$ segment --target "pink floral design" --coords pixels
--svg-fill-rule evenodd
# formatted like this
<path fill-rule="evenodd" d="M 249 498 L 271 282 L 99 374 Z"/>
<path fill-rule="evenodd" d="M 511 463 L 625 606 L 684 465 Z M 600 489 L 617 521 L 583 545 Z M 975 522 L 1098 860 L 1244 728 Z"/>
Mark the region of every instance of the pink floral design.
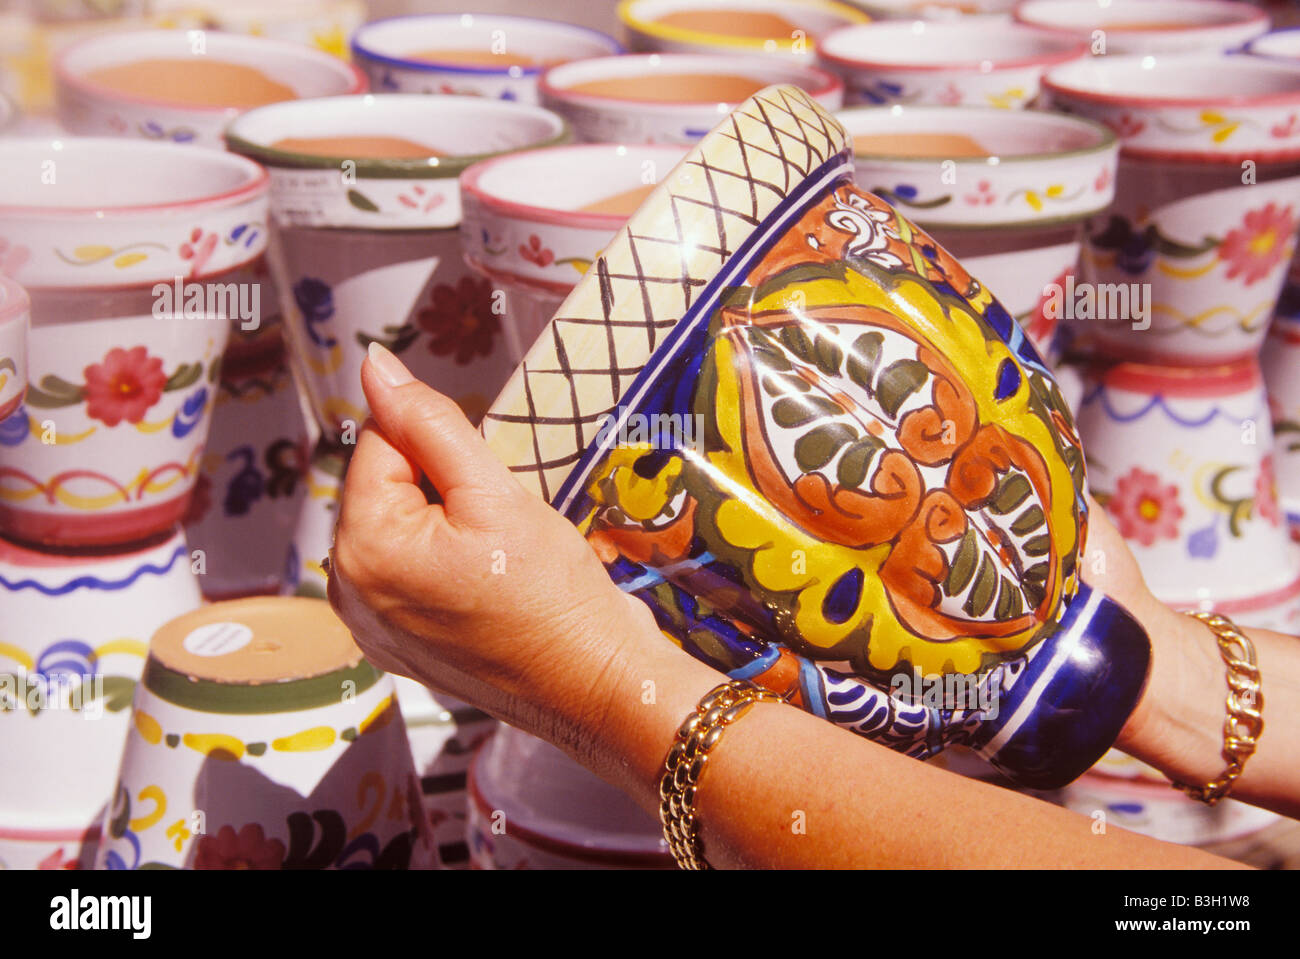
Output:
<path fill-rule="evenodd" d="M 1300 117 L 1293 113 L 1289 115 L 1285 123 L 1276 124 L 1270 128 L 1270 135 L 1274 138 L 1280 139 L 1293 136 L 1300 132 Z"/>
<path fill-rule="evenodd" d="M 434 355 L 454 355 L 456 364 L 467 365 L 476 355 L 487 356 L 491 354 L 495 338 L 500 329 L 500 321 L 493 309 L 493 291 L 489 279 L 465 275 L 455 284 L 438 284 L 433 289 L 430 305 L 417 314 L 417 324 L 432 336 L 428 345 Z"/>
<path fill-rule="evenodd" d="M 1094 181 L 1094 190 L 1099 193 L 1104 191 L 1112 184 L 1113 176 L 1109 166 L 1104 166 Z"/>
<path fill-rule="evenodd" d="M 203 836 L 200 840 L 194 863 L 194 869 L 272 870 L 281 868 L 285 854 L 285 844 L 277 839 L 267 840 L 261 824 L 246 824 L 237 833 L 232 826 L 224 824 L 215 836 Z"/>
<path fill-rule="evenodd" d="M 519 247 L 519 253 L 526 260 L 544 268 L 552 263 L 555 259 L 553 251 L 543 246 L 539 236 L 535 234 L 531 234 L 526 245 L 522 243 Z"/>
<path fill-rule="evenodd" d="M 936 99 L 940 104 L 952 106 L 961 105 L 963 102 L 963 95 L 959 87 L 955 84 L 951 82 L 936 95 Z"/>
<path fill-rule="evenodd" d="M 1107 122 L 1121 139 L 1136 136 L 1146 128 L 1146 121 L 1136 117 L 1125 111 L 1117 119 Z"/>
<path fill-rule="evenodd" d="M 0 237 L 0 274 L 14 277 L 30 257 L 30 250 L 22 244 L 12 243 Z"/>
<path fill-rule="evenodd" d="M 1229 279 L 1240 277 L 1247 287 L 1266 277 L 1283 262 L 1289 251 L 1291 239 L 1296 230 L 1296 223 L 1290 207 L 1281 208 L 1270 202 L 1265 208 L 1247 212 L 1241 225 L 1228 233 L 1218 248 L 1217 257 L 1228 265 L 1227 275 Z"/>
<path fill-rule="evenodd" d="M 398 201 L 409 208 L 424 212 L 428 212 L 443 204 L 445 199 L 444 194 L 435 192 L 431 194 L 424 186 L 416 184 L 410 192 L 398 195 Z"/>
<path fill-rule="evenodd" d="M 159 401 L 167 380 L 161 359 L 149 356 L 145 347 L 138 346 L 128 350 L 113 348 L 100 363 L 87 366 L 84 371 L 85 382 L 84 395 L 87 405 L 87 415 L 111 427 L 117 425 L 123 420 L 132 423 L 139 423 L 149 408 Z"/>
<path fill-rule="evenodd" d="M 213 233 L 206 233 L 200 228 L 196 227 L 191 232 L 189 241 L 182 245 L 179 252 L 182 259 L 190 260 L 190 271 L 189 276 L 194 277 L 202 275 L 202 270 L 216 248 L 218 241 L 218 236 Z"/>
<path fill-rule="evenodd" d="M 79 863 L 77 857 L 66 858 L 63 847 L 60 847 L 38 862 L 37 870 L 74 870 L 79 868 Z"/>
<path fill-rule="evenodd" d="M 992 184 L 987 180 L 981 180 L 977 185 L 975 193 L 967 194 L 965 199 L 968 204 L 976 206 L 986 206 L 991 205 L 996 202 L 996 195 L 993 191 Z"/>
<path fill-rule="evenodd" d="M 1276 492 L 1276 482 L 1273 458 L 1271 454 L 1264 457 L 1256 480 L 1255 495 L 1255 503 L 1258 516 L 1274 527 L 1281 525 L 1282 519 Z"/>
<path fill-rule="evenodd" d="M 1153 546 L 1158 539 L 1176 539 L 1178 535 L 1178 524 L 1185 513 L 1178 501 L 1178 490 L 1175 484 L 1162 484 L 1158 476 L 1136 467 L 1118 480 L 1115 491 L 1106 505 L 1122 535 L 1145 546 Z"/>

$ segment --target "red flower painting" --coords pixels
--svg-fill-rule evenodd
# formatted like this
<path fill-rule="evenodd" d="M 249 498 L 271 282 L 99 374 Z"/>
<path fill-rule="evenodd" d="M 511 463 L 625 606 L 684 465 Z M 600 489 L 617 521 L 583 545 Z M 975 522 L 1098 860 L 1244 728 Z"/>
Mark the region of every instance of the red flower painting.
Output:
<path fill-rule="evenodd" d="M 1282 519 L 1277 497 L 1273 457 L 1269 455 L 1263 459 L 1256 481 L 1255 494 L 1255 503 L 1258 516 L 1273 526 L 1280 526 Z"/>
<path fill-rule="evenodd" d="M 1272 202 L 1263 208 L 1248 212 L 1240 226 L 1229 232 L 1217 250 L 1218 258 L 1228 265 L 1227 278 L 1240 278 L 1248 286 L 1264 278 L 1282 263 L 1289 251 L 1291 238 L 1296 229 L 1296 223 L 1290 207 L 1280 208 Z"/>
<path fill-rule="evenodd" d="M 1118 481 L 1113 495 L 1107 503 L 1107 508 L 1123 536 L 1149 547 L 1160 539 L 1177 539 L 1178 525 L 1184 514 L 1183 507 L 1179 504 L 1177 485 L 1163 484 L 1157 475 L 1136 467 Z"/>
<path fill-rule="evenodd" d="M 500 320 L 494 311 L 493 290 L 489 280 L 466 275 L 454 284 L 438 284 L 433 290 L 430 305 L 418 313 L 417 318 L 418 325 L 430 335 L 429 350 L 437 355 L 453 355 L 457 364 L 466 365 L 477 355 L 486 356 L 491 354 L 495 337 L 500 330 Z"/>
<path fill-rule="evenodd" d="M 285 855 L 285 846 L 279 839 L 266 839 L 262 826 L 258 824 L 246 824 L 237 833 L 231 825 L 223 825 L 215 836 L 203 836 L 200 840 L 194 864 L 194 869 L 261 870 L 271 870 L 280 869 Z"/>
<path fill-rule="evenodd" d="M 167 381 L 162 360 L 149 355 L 145 347 L 138 346 L 129 350 L 118 348 L 111 349 L 100 363 L 87 366 L 84 371 L 85 383 L 84 394 L 87 405 L 87 415 L 111 427 L 123 422 L 140 423 L 147 410 L 159 401 Z"/>

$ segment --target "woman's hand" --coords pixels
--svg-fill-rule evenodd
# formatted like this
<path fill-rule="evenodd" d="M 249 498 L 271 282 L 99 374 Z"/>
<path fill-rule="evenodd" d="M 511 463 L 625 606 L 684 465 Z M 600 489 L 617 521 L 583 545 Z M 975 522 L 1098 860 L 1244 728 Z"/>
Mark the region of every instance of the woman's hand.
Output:
<path fill-rule="evenodd" d="M 599 729 L 636 646 L 665 645 L 647 608 L 615 588 L 593 551 L 569 521 L 524 489 L 494 455 L 454 402 L 414 379 L 394 354 L 375 345 L 361 372 L 373 418 L 363 429 L 347 474 L 329 576 L 329 599 L 372 663 L 478 705 L 497 717 L 580 754 L 592 745 L 580 741 Z M 419 486 L 422 474 L 434 485 L 442 503 L 430 504 Z"/>

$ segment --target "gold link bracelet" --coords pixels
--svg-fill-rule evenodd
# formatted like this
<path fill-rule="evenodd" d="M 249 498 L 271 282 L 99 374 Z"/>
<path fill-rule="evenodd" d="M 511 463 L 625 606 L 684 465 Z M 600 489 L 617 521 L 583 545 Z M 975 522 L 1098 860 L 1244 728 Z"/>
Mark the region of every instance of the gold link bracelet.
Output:
<path fill-rule="evenodd" d="M 710 753 L 719 741 L 725 728 L 735 722 L 760 701 L 785 702 L 775 693 L 744 680 L 720 685 L 704 696 L 694 711 L 682 724 L 667 755 L 659 792 L 661 799 L 660 816 L 665 838 L 680 868 L 691 870 L 711 869 L 702 852 L 695 806 L 699 783 Z"/>
<path fill-rule="evenodd" d="M 1202 622 L 1214 633 L 1220 653 L 1227 667 L 1227 695 L 1223 753 L 1228 765 L 1218 778 L 1202 786 L 1192 786 L 1177 782 L 1171 783 L 1174 787 L 1209 805 L 1213 805 L 1226 796 L 1242 773 L 1246 762 L 1255 751 L 1263 728 L 1263 698 L 1255 649 L 1249 638 L 1230 620 L 1218 614 L 1203 612 L 1187 613 Z"/>

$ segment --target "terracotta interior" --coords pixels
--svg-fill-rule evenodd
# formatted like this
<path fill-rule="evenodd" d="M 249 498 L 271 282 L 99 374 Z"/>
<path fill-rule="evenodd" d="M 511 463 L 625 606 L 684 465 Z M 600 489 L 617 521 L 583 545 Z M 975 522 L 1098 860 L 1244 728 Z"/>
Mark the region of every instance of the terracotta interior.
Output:
<path fill-rule="evenodd" d="M 441 152 L 431 147 L 402 137 L 375 135 L 358 135 L 354 136 L 287 137 L 270 144 L 272 149 L 287 152 L 329 157 L 405 159 L 444 156 Z"/>
<path fill-rule="evenodd" d="M 162 99 L 194 106 L 227 107 L 245 109 L 297 98 L 294 88 L 273 79 L 254 67 L 215 59 L 208 55 L 185 58 L 148 58 L 95 69 L 83 74 L 83 79 L 90 84 L 125 95 L 155 101 Z"/>
<path fill-rule="evenodd" d="M 409 52 L 404 55 L 404 59 L 433 63 L 489 67 L 504 69 L 512 67 L 530 67 L 547 66 L 559 61 L 538 58 L 528 55 L 506 51 L 500 53 L 476 48 L 436 48 Z"/>
<path fill-rule="evenodd" d="M 988 156 L 991 152 L 969 135 L 957 133 L 899 132 L 858 134 L 853 137 L 855 153 L 863 155 L 882 155 L 886 156 L 947 158 Z"/>
<path fill-rule="evenodd" d="M 151 643 L 151 655 L 163 665 L 193 679 L 235 685 L 249 685 L 312 678 L 356 665 L 363 658 L 345 625 L 336 617 L 327 601 L 295 597 L 264 597 L 211 604 L 169 622 L 156 632 Z"/>
<path fill-rule="evenodd" d="M 705 33 L 757 39 L 790 39 L 800 27 L 782 15 L 766 11 L 757 11 L 739 7 L 716 9 L 674 11 L 657 17 L 653 22 L 664 26 Z"/>
<path fill-rule="evenodd" d="M 721 74 L 677 73 L 664 74 L 648 73 L 589 80 L 569 85 L 565 89 L 571 93 L 644 101 L 686 103 L 739 103 L 765 87 L 767 82 L 749 77 Z"/>
<path fill-rule="evenodd" d="M 579 208 L 582 212 L 617 215 L 623 217 L 631 217 L 655 188 L 655 184 L 646 184 L 641 186 L 614 194 Z"/>

